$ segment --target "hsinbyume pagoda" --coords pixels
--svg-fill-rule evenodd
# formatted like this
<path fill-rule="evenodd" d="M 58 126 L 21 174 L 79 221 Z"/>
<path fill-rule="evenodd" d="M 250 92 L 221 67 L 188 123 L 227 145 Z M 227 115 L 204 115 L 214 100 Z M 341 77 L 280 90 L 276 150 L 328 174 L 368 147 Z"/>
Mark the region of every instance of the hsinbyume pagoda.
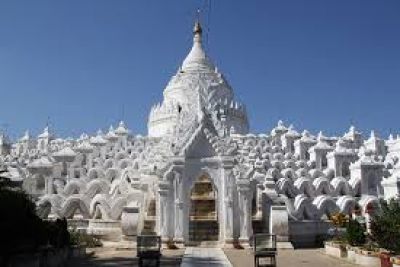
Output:
<path fill-rule="evenodd" d="M 305 130 L 301 133 L 279 121 L 269 134 L 250 134 L 245 106 L 235 100 L 234 91 L 222 74 L 207 56 L 202 46 L 202 28 L 197 22 L 193 31 L 193 46 L 176 73 L 165 88 L 162 101 L 152 107 L 149 115 L 147 136 L 132 136 L 123 121 L 106 133 L 100 131 L 91 137 L 83 133 L 78 139 L 56 139 L 47 127 L 37 138 L 32 138 L 28 132 L 14 144 L 2 135 L 0 139 L 0 165 L 7 170 L 9 177 L 36 199 L 38 212 L 44 218 L 67 218 L 70 226 L 98 236 L 104 240 L 119 242 L 132 240 L 140 233 L 154 233 L 161 236 L 163 241 L 183 245 L 193 245 L 212 241 L 221 246 L 232 243 L 248 244 L 255 232 L 275 233 L 283 244 L 309 245 L 327 233 L 330 226 L 330 215 L 337 212 L 349 214 L 355 211 L 365 214 L 379 207 L 379 199 L 398 197 L 400 186 L 400 137 L 390 136 L 388 140 L 381 139 L 374 132 L 366 139 L 353 126 L 341 137 L 327 137 L 320 132 L 316 136 Z"/>

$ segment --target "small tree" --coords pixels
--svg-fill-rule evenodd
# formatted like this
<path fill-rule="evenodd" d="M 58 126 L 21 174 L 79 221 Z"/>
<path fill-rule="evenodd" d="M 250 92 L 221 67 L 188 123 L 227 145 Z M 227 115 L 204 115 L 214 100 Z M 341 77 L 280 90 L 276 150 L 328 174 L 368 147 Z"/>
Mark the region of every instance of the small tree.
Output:
<path fill-rule="evenodd" d="M 345 238 L 350 245 L 355 246 L 360 246 L 365 244 L 366 240 L 366 236 L 365 229 L 358 221 L 350 218 L 346 226 L 346 231 Z"/>
<path fill-rule="evenodd" d="M 387 202 L 382 200 L 381 204 L 381 210 L 376 214 L 372 216 L 371 225 L 370 227 L 371 231 L 371 237 L 380 247 L 388 250 L 397 254 L 400 254 L 400 201 L 398 200 L 392 199 Z"/>
<path fill-rule="evenodd" d="M 346 226 L 348 222 L 349 218 L 346 214 L 339 212 L 338 212 L 331 215 L 330 218 L 331 221 L 335 228 L 329 229 L 333 231 L 332 232 L 330 231 L 331 234 L 333 238 L 333 241 L 343 241 L 345 232 L 343 230 Z"/>

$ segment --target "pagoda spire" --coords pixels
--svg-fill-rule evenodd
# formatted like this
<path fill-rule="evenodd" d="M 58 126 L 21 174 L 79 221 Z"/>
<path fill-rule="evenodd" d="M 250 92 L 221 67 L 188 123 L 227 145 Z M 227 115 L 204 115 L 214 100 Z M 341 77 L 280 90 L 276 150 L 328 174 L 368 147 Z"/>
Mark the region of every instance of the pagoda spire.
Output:
<path fill-rule="evenodd" d="M 194 69 L 198 70 L 202 68 L 205 69 L 214 71 L 215 67 L 214 66 L 208 59 L 202 45 L 202 33 L 203 31 L 199 19 L 196 19 L 193 29 L 193 45 L 191 50 L 183 62 L 181 70 L 185 71 L 190 69 Z"/>
<path fill-rule="evenodd" d="M 199 19 L 197 19 L 194 26 L 193 30 L 194 38 L 194 42 L 197 42 L 201 43 L 202 39 L 201 36 L 202 38 L 202 29 Z"/>

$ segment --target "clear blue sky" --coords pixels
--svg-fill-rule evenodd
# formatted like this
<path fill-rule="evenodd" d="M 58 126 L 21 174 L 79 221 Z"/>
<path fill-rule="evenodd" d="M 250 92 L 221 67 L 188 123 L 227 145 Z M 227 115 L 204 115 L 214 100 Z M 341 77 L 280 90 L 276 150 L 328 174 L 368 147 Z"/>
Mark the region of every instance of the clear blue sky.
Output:
<path fill-rule="evenodd" d="M 327 134 L 340 134 L 347 130 L 352 120 L 367 136 L 372 127 L 385 136 L 391 131 L 400 133 L 400 0 L 335 0 L 273 0 L 248 1 L 212 0 L 210 20 L 204 14 L 202 19 L 210 28 L 207 48 L 210 56 L 232 85 L 238 98 L 247 105 L 252 131 L 259 133 L 269 131 L 279 119 L 292 123 L 299 129 L 307 128 L 314 132 L 322 129 Z M 45 126 L 48 116 L 55 132 L 62 136 L 76 135 L 82 132 L 93 133 L 99 128 L 105 128 L 123 118 L 134 133 L 147 133 L 147 116 L 152 104 L 161 100 L 163 89 L 191 47 L 191 33 L 196 7 L 205 5 L 199 0 L 66 0 L 62 1 L 46 0 L 0 0 L 0 124 L 8 124 L 8 131 L 12 137 L 21 136 L 26 128 L 36 135 Z"/>

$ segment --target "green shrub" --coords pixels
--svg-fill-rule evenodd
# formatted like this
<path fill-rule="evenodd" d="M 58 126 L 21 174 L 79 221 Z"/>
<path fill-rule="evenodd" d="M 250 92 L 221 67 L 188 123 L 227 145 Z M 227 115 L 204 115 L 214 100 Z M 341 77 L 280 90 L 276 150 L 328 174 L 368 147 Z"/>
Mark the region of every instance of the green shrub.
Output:
<path fill-rule="evenodd" d="M 400 204 L 399 200 L 393 199 L 387 202 L 382 200 L 381 204 L 381 210 L 376 214 L 372 216 L 371 225 L 371 238 L 382 248 L 386 249 L 400 255 Z"/>
<path fill-rule="evenodd" d="M 350 218 L 346 225 L 346 229 L 345 238 L 348 243 L 353 246 L 360 246 L 365 244 L 366 240 L 365 228 L 356 220 Z"/>
<path fill-rule="evenodd" d="M 70 235 L 71 239 L 70 240 L 71 245 L 84 246 L 89 248 L 100 247 L 102 246 L 102 244 L 100 240 L 92 235 L 87 234 L 83 232 L 75 231 L 77 230 L 72 230 L 71 232 L 70 230 Z"/>

